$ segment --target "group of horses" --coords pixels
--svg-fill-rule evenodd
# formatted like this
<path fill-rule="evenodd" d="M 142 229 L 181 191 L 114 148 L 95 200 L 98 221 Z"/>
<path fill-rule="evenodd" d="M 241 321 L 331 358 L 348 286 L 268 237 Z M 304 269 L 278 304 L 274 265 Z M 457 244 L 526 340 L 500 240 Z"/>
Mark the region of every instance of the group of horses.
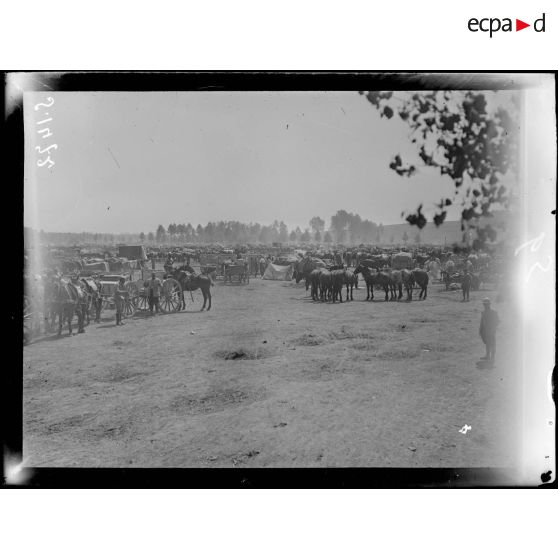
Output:
<path fill-rule="evenodd" d="M 419 300 L 426 298 L 429 279 L 429 275 L 425 270 L 419 269 L 407 270 L 409 269 L 395 270 L 374 268 L 360 263 L 352 272 L 343 266 L 331 266 L 327 269 L 321 261 L 315 258 L 306 258 L 296 266 L 293 274 L 296 284 L 305 279 L 306 290 L 310 289 L 310 293 L 313 300 L 327 302 L 343 302 L 343 287 L 347 288 L 345 301 L 353 300 L 353 288 L 358 288 L 358 275 L 362 273 L 367 289 L 367 295 L 366 300 L 374 300 L 374 288 L 378 286 L 385 291 L 385 300 L 400 300 L 403 296 L 403 286 L 407 294 L 407 300 L 411 301 L 413 297 L 413 290 L 416 284 L 420 289 Z"/>
<path fill-rule="evenodd" d="M 84 333 L 86 326 L 90 325 L 93 312 L 95 321 L 99 321 L 102 303 L 101 285 L 98 279 L 93 277 L 84 278 L 74 277 L 70 279 L 57 274 L 52 274 L 33 280 L 33 286 L 29 285 L 31 280 L 27 282 L 27 295 L 35 299 L 34 306 L 40 309 L 43 317 L 45 334 L 55 331 L 57 324 L 57 334 L 61 335 L 65 324 L 67 324 L 69 336 L 73 334 L 74 322 L 77 316 L 77 333 Z M 196 274 L 192 268 L 186 265 L 174 270 L 167 275 L 173 277 L 179 282 L 182 289 L 181 300 L 181 310 L 186 308 L 184 293 L 200 289 L 204 298 L 202 310 L 211 308 L 211 293 L 210 288 L 213 284 L 209 276 Z M 148 286 L 146 280 L 144 287 Z"/>
<path fill-rule="evenodd" d="M 413 290 L 416 284 L 420 289 L 418 300 L 426 299 L 429 280 L 429 276 L 426 270 L 416 269 L 411 270 L 407 269 L 395 270 L 386 269 L 382 270 L 378 269 L 374 270 L 364 265 L 358 265 L 354 271 L 355 274 L 362 273 L 367 286 L 367 296 L 366 300 L 374 300 L 374 288 L 376 285 L 383 289 L 385 293 L 385 301 L 392 300 L 400 300 L 403 295 L 403 287 L 405 288 L 407 296 L 407 301 L 411 301 L 413 297 Z"/>
<path fill-rule="evenodd" d="M 92 309 L 100 309 L 101 297 L 99 283 L 92 279 L 75 278 L 70 280 L 59 276 L 45 277 L 42 292 L 45 333 L 52 332 L 58 319 L 58 335 L 61 335 L 64 324 L 68 323 L 68 331 L 71 336 L 73 332 L 74 315 L 77 317 L 78 333 L 85 333 L 85 325 L 90 325 Z"/>

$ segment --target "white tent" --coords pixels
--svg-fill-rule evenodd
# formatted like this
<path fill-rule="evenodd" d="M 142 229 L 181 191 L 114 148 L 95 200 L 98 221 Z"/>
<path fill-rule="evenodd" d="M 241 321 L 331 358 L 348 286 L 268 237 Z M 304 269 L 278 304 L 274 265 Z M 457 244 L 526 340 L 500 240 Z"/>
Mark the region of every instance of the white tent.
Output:
<path fill-rule="evenodd" d="M 281 266 L 269 263 L 263 275 L 263 279 L 274 280 L 290 281 L 292 278 L 292 265 L 285 266 Z"/>

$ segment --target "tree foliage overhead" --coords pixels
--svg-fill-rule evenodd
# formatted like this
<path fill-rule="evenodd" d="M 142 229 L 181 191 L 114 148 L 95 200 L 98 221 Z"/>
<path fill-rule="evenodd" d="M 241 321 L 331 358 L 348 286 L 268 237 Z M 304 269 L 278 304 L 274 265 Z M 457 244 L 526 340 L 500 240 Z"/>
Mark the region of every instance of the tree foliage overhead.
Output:
<path fill-rule="evenodd" d="M 508 208 L 511 200 L 509 184 L 510 175 L 516 172 L 516 164 L 518 152 L 517 131 L 517 107 L 511 104 L 505 108 L 500 105 L 490 109 L 486 94 L 481 92 L 441 91 L 411 93 L 371 91 L 361 93 L 379 112 L 382 118 L 391 119 L 396 115 L 410 127 L 410 140 L 416 147 L 418 156 L 424 166 L 438 169 L 441 175 L 449 176 L 454 185 L 454 194 L 436 202 L 436 212 L 433 219 L 436 226 L 442 225 L 447 215 L 446 208 L 460 199 L 462 207 L 461 215 L 463 231 L 466 225 L 477 229 L 479 240 L 482 233 L 477 220 L 482 217 L 490 217 L 493 208 Z M 400 176 L 412 177 L 418 170 L 417 165 L 404 162 L 400 154 L 396 154 L 388 166 Z M 420 204 L 415 213 L 406 216 L 406 221 L 422 230 L 427 221 Z M 493 235 L 487 233 L 485 240 Z"/>

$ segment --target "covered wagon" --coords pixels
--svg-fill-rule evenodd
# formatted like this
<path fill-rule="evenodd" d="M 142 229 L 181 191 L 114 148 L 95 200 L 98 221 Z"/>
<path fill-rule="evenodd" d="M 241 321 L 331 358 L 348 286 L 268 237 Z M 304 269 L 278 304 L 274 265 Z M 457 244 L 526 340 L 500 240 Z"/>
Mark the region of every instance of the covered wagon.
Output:
<path fill-rule="evenodd" d="M 145 249 L 143 245 L 118 245 L 118 257 L 123 258 L 127 260 L 132 260 L 147 261 L 147 255 Z"/>
<path fill-rule="evenodd" d="M 405 269 L 413 269 L 414 265 L 413 259 L 411 254 L 406 252 L 400 252 L 393 255 L 391 263 L 392 269 L 398 270 Z"/>

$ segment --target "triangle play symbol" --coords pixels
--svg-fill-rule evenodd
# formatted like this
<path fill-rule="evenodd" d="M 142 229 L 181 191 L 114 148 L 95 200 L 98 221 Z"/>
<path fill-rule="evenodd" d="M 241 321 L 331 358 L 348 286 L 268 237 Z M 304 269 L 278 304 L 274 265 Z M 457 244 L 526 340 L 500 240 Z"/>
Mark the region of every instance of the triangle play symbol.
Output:
<path fill-rule="evenodd" d="M 522 21 L 523 20 L 516 19 L 516 31 L 519 31 L 526 28 L 530 26 L 531 25 Z"/>

